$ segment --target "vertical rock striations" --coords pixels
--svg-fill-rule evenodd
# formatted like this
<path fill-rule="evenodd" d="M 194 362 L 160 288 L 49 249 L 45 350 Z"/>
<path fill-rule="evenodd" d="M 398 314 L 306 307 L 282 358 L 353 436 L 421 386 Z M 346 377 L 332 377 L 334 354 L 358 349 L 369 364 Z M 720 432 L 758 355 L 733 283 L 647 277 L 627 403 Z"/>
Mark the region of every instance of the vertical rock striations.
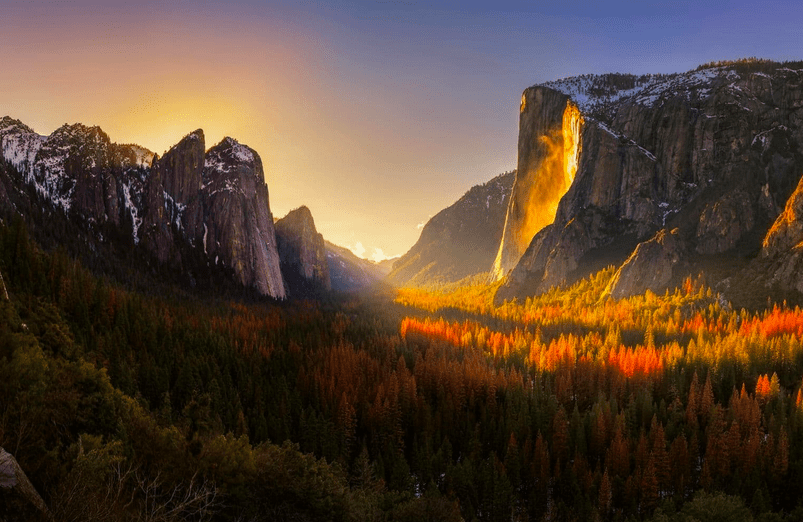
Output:
<path fill-rule="evenodd" d="M 762 249 L 762 257 L 768 264 L 769 285 L 779 285 L 797 290 L 803 294 L 803 178 L 801 178 L 796 189 L 787 202 L 784 210 L 778 217 L 768 232 L 763 242 Z"/>
<path fill-rule="evenodd" d="M 207 152 L 203 131 L 197 130 L 187 135 L 160 158 L 139 145 L 114 145 L 100 128 L 78 124 L 62 126 L 49 136 L 41 136 L 17 120 L 6 117 L 0 120 L 3 175 L 0 179 L 0 203 L 17 211 L 8 194 L 11 185 L 21 194 L 26 184 L 55 209 L 62 211 L 100 241 L 108 241 L 109 236 L 128 238 L 132 248 L 141 248 L 160 265 L 192 275 L 198 268 L 197 263 L 220 266 L 231 271 L 238 282 L 263 294 L 279 298 L 287 296 L 281 274 L 274 227 L 261 160 L 256 152 L 228 137 Z"/>
<path fill-rule="evenodd" d="M 232 268 L 239 282 L 245 286 L 254 288 L 263 294 L 281 298 L 287 297 L 281 271 L 273 218 L 269 205 L 268 187 L 265 183 L 261 159 L 255 151 L 230 138 L 226 138 L 207 152 L 204 164 L 201 198 L 204 202 L 203 232 L 201 236 L 202 247 L 208 258 Z"/>
<path fill-rule="evenodd" d="M 204 166 L 205 141 L 203 131 L 197 130 L 186 136 L 161 157 L 155 157 L 147 180 L 142 237 L 145 248 L 152 252 L 160 263 L 180 265 L 181 261 L 181 239 L 186 240 L 192 245 L 197 243 L 202 204 L 200 196 Z"/>
<path fill-rule="evenodd" d="M 616 74 L 580 76 L 527 89 L 520 125 L 519 164 L 545 165 L 551 154 L 531 129 L 548 136 L 551 131 L 544 122 L 557 122 L 557 115 L 576 102 L 583 120 L 576 177 L 559 202 L 553 221 L 535 235 L 497 295 L 497 301 L 546 291 L 549 287 L 572 282 L 609 263 L 622 264 L 639 243 L 653 239 L 653 244 L 663 244 L 655 234 L 662 229 L 678 229 L 672 240 L 690 263 L 726 253 L 743 257 L 755 256 L 769 227 L 792 192 L 803 169 L 803 71 L 783 64 L 761 62 L 708 67 L 682 74 L 637 76 Z M 518 178 L 508 214 L 513 237 L 517 227 L 530 235 L 526 218 L 510 219 L 521 214 L 543 215 L 543 202 L 524 211 L 515 206 L 527 199 L 515 196 L 537 186 L 537 176 L 528 183 L 523 175 Z M 500 250 L 501 268 L 505 269 L 503 254 L 509 243 L 507 225 Z M 632 285 L 630 292 L 642 291 L 650 285 Z M 560 183 L 565 174 L 558 172 L 551 175 Z"/>

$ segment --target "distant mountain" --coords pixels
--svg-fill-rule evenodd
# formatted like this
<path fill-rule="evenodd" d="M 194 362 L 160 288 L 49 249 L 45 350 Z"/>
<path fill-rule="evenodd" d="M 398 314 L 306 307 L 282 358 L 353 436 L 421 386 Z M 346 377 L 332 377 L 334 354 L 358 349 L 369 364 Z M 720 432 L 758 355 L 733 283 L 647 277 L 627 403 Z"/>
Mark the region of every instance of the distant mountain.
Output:
<path fill-rule="evenodd" d="M 509 172 L 500 175 L 484 184 L 473 187 L 456 202 L 430 219 L 423 228 L 420 238 L 412 248 L 395 262 L 387 280 L 393 284 L 417 286 L 458 281 L 466 277 L 491 270 L 500 242 L 515 172 Z"/>
<path fill-rule="evenodd" d="M 333 290 L 340 292 L 354 292 L 382 281 L 389 271 L 388 263 L 378 263 L 358 257 L 348 249 L 326 241 L 326 254 Z"/>
<path fill-rule="evenodd" d="M 0 121 L 0 212 L 5 215 L 23 214 L 57 245 L 83 240 L 88 255 L 97 250 L 113 251 L 124 264 L 135 265 L 129 260 L 141 258 L 154 270 L 162 270 L 192 285 L 216 272 L 228 274 L 234 281 L 261 294 L 279 298 L 286 296 L 261 160 L 255 151 L 228 137 L 206 152 L 203 132 L 199 130 L 189 134 L 160 158 L 141 146 L 113 144 L 100 128 L 79 124 L 62 126 L 49 136 L 41 136 L 19 121 L 4 116 Z M 116 264 L 97 255 L 98 263 Z"/>
<path fill-rule="evenodd" d="M 803 172 L 803 63 L 776 63 L 765 61 L 722 62 L 685 73 L 639 76 L 616 74 L 580 76 L 534 86 L 523 91 L 520 119 L 518 171 L 495 264 L 495 275 L 506 280 L 496 300 L 540 294 L 553 286 L 568 284 L 610 263 L 621 267 L 611 291 L 617 298 L 651 289 L 659 292 L 690 274 L 707 273 L 710 285 L 720 284 L 726 296 L 755 284 L 753 294 L 767 291 L 767 285 L 787 286 L 797 264 L 795 250 L 802 237 L 797 221 L 799 203 L 788 202 Z M 770 228 L 786 205 L 787 210 L 768 236 Z M 772 268 L 773 278 L 762 274 Z"/>
<path fill-rule="evenodd" d="M 396 256 L 396 257 L 385 259 L 381 261 L 374 263 L 377 268 L 379 269 L 383 276 L 387 276 L 392 270 L 394 263 L 402 256 Z"/>
<path fill-rule="evenodd" d="M 284 217 L 275 222 L 275 226 L 282 271 L 290 293 L 294 295 L 305 294 L 322 289 L 331 290 L 331 283 L 324 240 L 321 234 L 317 232 L 312 214 L 305 205 L 291 211 Z"/>

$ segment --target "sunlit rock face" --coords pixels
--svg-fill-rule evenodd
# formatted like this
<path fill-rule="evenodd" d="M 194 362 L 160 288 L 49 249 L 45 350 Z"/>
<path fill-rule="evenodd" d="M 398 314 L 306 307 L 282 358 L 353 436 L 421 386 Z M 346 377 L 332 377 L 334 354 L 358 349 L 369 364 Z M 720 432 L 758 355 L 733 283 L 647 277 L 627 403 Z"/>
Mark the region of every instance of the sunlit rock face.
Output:
<path fill-rule="evenodd" d="M 497 295 L 497 301 L 544 292 L 553 286 L 569 284 L 609 264 L 621 265 L 640 243 L 647 241 L 662 229 L 677 229 L 677 242 L 686 246 L 679 261 L 695 266 L 711 256 L 730 255 L 747 259 L 759 253 L 764 236 L 789 197 L 803 172 L 803 72 L 783 65 L 763 63 L 705 68 L 687 73 L 667 75 L 588 75 L 549 83 L 527 90 L 544 94 L 527 97 L 520 124 L 519 165 L 534 154 L 546 159 L 543 145 L 532 137 L 531 129 L 538 125 L 525 121 L 527 115 L 555 123 L 569 102 L 578 104 L 582 118 L 576 176 L 560 201 L 551 224 L 546 224 L 534 235 Z M 530 234 L 522 200 L 512 200 L 507 219 L 527 230 L 520 240 Z M 514 256 L 504 256 L 515 235 L 506 228 L 500 255 L 502 269 Z"/>
<path fill-rule="evenodd" d="M 474 186 L 456 202 L 431 218 L 424 226 L 418 240 L 410 250 L 393 263 L 393 267 L 387 280 L 396 286 L 423 286 L 455 282 L 470 276 L 482 273 L 486 280 L 498 251 L 515 175 L 515 171 L 500 175 L 481 185 Z"/>
<path fill-rule="evenodd" d="M 537 232 L 553 222 L 559 201 L 571 184 L 577 171 L 581 143 L 580 139 L 584 119 L 577 106 L 569 97 L 555 90 L 541 87 L 534 87 L 526 90 L 522 97 L 520 120 L 518 166 L 516 179 L 507 212 L 503 236 L 493 267 L 493 277 L 498 280 L 502 278 L 515 266 Z"/>
<path fill-rule="evenodd" d="M 331 290 L 331 283 L 326 249 L 323 236 L 317 232 L 312 214 L 305 205 L 290 212 L 284 217 L 278 220 L 275 225 L 282 270 L 285 280 L 290 288 L 291 294 L 298 293 L 293 291 L 297 286 L 299 291 L 320 289 Z"/>
<path fill-rule="evenodd" d="M 762 249 L 762 258 L 769 264 L 770 268 L 767 272 L 769 276 L 768 285 L 781 285 L 790 286 L 803 294 L 803 177 L 787 203 L 784 210 L 778 217 L 768 232 L 763 242 Z"/>

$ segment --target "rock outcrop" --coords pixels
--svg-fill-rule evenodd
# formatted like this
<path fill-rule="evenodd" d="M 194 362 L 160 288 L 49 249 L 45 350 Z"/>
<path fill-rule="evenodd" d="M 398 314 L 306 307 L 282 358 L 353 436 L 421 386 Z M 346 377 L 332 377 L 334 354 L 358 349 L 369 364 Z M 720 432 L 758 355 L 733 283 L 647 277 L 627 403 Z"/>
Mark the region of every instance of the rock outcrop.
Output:
<path fill-rule="evenodd" d="M 254 150 L 230 138 L 225 138 L 222 142 L 211 148 L 205 157 L 200 198 L 203 202 L 203 232 L 197 229 L 196 236 L 200 233 L 200 242 L 208 258 L 233 269 L 238 281 L 245 286 L 257 289 L 260 293 L 280 298 L 287 296 L 282 274 L 273 217 L 270 210 L 268 188 L 265 182 L 261 158 Z"/>
<path fill-rule="evenodd" d="M 529 158 L 535 153 L 545 163 L 549 155 L 529 129 L 546 129 L 545 139 L 554 134 L 556 116 L 576 102 L 583 122 L 575 178 L 558 205 L 553 221 L 536 234 L 499 291 L 497 301 L 546 291 L 551 286 L 570 283 L 609 263 L 620 264 L 642 243 L 664 228 L 678 229 L 677 239 L 689 247 L 685 256 L 689 261 L 724 254 L 745 257 L 757 255 L 765 233 L 794 189 L 803 167 L 803 69 L 763 62 L 703 68 L 683 74 L 642 76 L 620 75 L 583 76 L 527 88 L 520 125 L 519 162 L 539 163 Z M 516 194 L 537 184 L 519 176 L 508 213 L 512 214 Z M 564 171 L 551 174 L 559 181 L 565 179 Z M 542 215 L 542 204 L 529 211 Z"/>
<path fill-rule="evenodd" d="M 203 130 L 191 132 L 161 157 L 139 146 L 113 144 L 101 129 L 78 124 L 62 126 L 49 136 L 41 136 L 19 121 L 6 117 L 0 120 L 0 143 L 3 155 L 0 176 L 0 202 L 8 209 L 18 212 L 14 199 L 28 187 L 55 210 L 63 213 L 99 242 L 110 241 L 109 237 L 127 238 L 131 248 L 145 252 L 154 265 L 187 274 L 191 283 L 195 272 L 208 272 L 215 266 L 233 275 L 237 282 L 262 294 L 278 298 L 286 296 L 279 260 L 274 227 L 261 159 L 255 151 L 228 138 L 206 152 Z M 28 207 L 38 205 L 29 201 Z"/>
<path fill-rule="evenodd" d="M 0 498 L 4 504 L 0 510 L 0 516 L 8 509 L 17 511 L 16 515 L 22 515 L 21 511 L 25 511 L 32 507 L 39 516 L 46 520 L 53 520 L 49 509 L 14 457 L 0 446 L 0 494 Z"/>
<path fill-rule="evenodd" d="M 161 157 L 155 157 L 147 180 L 142 233 L 143 244 L 161 263 L 179 265 L 181 260 L 180 250 L 181 242 L 176 241 L 178 235 L 192 244 L 198 244 L 199 229 L 202 219 L 202 202 L 200 198 L 204 168 L 205 140 L 203 130 L 197 130 L 186 136 Z"/>
<path fill-rule="evenodd" d="M 662 229 L 650 240 L 640 243 L 630 256 L 616 272 L 605 293 L 616 299 L 644 293 L 647 289 L 654 292 L 661 291 L 668 287 L 672 281 L 678 277 L 676 267 L 684 257 L 684 249 L 678 236 L 678 230 L 669 231 Z"/>
<path fill-rule="evenodd" d="M 423 228 L 420 238 L 412 248 L 395 262 L 388 278 L 392 284 L 418 286 L 436 283 L 448 283 L 491 270 L 501 240 L 515 172 L 510 172 L 498 176 L 484 184 L 473 187 L 456 202 L 430 219 Z"/>
<path fill-rule="evenodd" d="M 311 212 L 306 206 L 300 206 L 276 222 L 276 233 L 278 244 L 278 249 L 283 273 L 292 293 L 304 293 L 317 287 L 327 290 L 331 290 L 331 283 L 325 245 L 322 235 L 317 232 Z"/>
<path fill-rule="evenodd" d="M 768 271 L 768 285 L 780 285 L 793 288 L 799 292 L 803 293 L 803 179 L 802 177 L 795 191 L 789 199 L 784 210 L 778 217 L 768 232 L 764 240 L 762 250 L 762 258 L 770 267 Z"/>
<path fill-rule="evenodd" d="M 147 149 L 134 145 L 119 145 L 111 143 L 109 137 L 98 127 L 88 127 L 81 124 L 64 125 L 48 136 L 40 136 L 27 126 L 9 117 L 4 117 L 0 122 L 0 139 L 2 143 L 3 159 L 16 170 L 21 177 L 21 182 L 30 185 L 45 199 L 65 212 L 80 217 L 93 227 L 101 227 L 107 224 L 116 228 L 128 218 L 127 196 L 133 183 L 141 182 L 153 156 Z"/>
<path fill-rule="evenodd" d="M 521 98 L 517 173 L 506 215 L 504 231 L 493 268 L 494 279 L 501 279 L 515 266 L 537 232 L 554 221 L 558 203 L 571 184 L 577 171 L 580 148 L 580 138 L 584 119 L 575 103 L 566 95 L 553 89 L 537 87 L 526 90 Z"/>

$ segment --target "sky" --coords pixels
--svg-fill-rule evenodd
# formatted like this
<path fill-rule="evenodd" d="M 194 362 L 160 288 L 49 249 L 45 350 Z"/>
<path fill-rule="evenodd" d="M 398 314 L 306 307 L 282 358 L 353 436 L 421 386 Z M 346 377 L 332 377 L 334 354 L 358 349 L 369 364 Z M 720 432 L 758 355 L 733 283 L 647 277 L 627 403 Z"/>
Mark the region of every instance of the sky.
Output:
<path fill-rule="evenodd" d="M 277 218 L 302 205 L 308 206 L 323 237 L 364 257 L 377 259 L 401 255 L 415 243 L 425 222 L 473 186 L 515 168 L 520 92 L 532 84 L 585 73 L 628 72 L 636 74 L 682 72 L 710 61 L 754 56 L 779 60 L 803 60 L 803 3 L 794 1 L 642 0 L 529 2 L 502 0 L 492 2 L 388 0 L 366 1 L 247 1 L 129 0 L 125 3 L 90 0 L 0 1 L 0 116 L 14 116 L 45 136 L 66 122 L 100 126 L 116 143 L 137 143 L 161 154 L 197 127 L 205 131 L 207 149 L 229 135 L 254 148 L 262 157 L 272 212 Z"/>

